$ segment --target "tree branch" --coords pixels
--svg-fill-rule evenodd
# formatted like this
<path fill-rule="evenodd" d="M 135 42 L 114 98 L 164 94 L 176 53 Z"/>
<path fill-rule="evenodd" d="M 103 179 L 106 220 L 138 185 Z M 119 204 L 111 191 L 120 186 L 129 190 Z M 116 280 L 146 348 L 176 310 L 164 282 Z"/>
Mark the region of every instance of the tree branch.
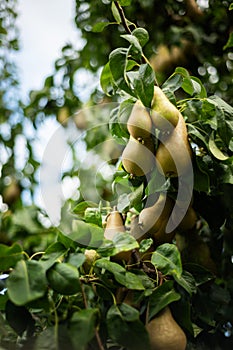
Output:
<path fill-rule="evenodd" d="M 119 13 L 122 23 L 123 26 L 125 30 L 128 34 L 131 34 L 131 31 L 127 23 L 126 17 L 125 17 L 123 9 L 118 2 L 119 1 L 114 1 L 114 3 Z"/>

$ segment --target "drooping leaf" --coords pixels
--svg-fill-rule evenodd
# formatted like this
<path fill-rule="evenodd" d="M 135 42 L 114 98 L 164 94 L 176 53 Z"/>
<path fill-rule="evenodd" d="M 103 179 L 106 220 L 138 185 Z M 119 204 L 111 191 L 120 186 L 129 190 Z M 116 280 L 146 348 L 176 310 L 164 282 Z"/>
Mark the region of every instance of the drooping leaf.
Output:
<path fill-rule="evenodd" d="M 128 50 L 124 48 L 118 48 L 111 52 L 111 53 L 109 57 L 109 66 L 115 85 L 120 89 L 130 94 L 132 94 L 132 92 L 128 85 L 128 80 L 126 76 L 127 56 Z"/>
<path fill-rule="evenodd" d="M 107 62 L 107 64 L 103 67 L 100 78 L 100 83 L 103 90 L 106 94 L 106 95 L 111 96 L 116 87 L 114 81 L 113 76 L 111 71 L 109 62 Z"/>
<path fill-rule="evenodd" d="M 73 232 L 69 234 L 69 238 L 75 241 L 79 245 L 83 247 L 87 247 L 92 248 L 94 249 L 99 247 L 103 241 L 104 237 L 104 233 L 103 229 L 96 225 L 90 224 L 91 223 L 86 223 L 80 220 L 76 220 L 73 225 Z"/>
<path fill-rule="evenodd" d="M 106 22 L 99 22 L 93 25 L 92 30 L 92 32 L 98 33 L 103 31 L 106 27 L 112 24 L 114 24 L 113 22 L 109 22 L 105 21 Z"/>
<path fill-rule="evenodd" d="M 148 334 L 145 328 L 143 323 L 139 320 L 139 312 L 132 307 L 126 304 L 122 304 L 118 306 L 113 304 L 107 312 L 107 322 L 108 332 L 111 339 L 118 344 L 130 350 L 134 350 L 149 349 L 149 339 Z"/>
<path fill-rule="evenodd" d="M 157 313 L 163 309 L 169 304 L 180 299 L 181 295 L 175 291 L 174 286 L 174 282 L 172 281 L 166 281 L 160 286 L 156 288 L 150 296 L 149 299 L 149 319 L 152 319 Z"/>
<path fill-rule="evenodd" d="M 151 103 L 154 91 L 155 74 L 152 68 L 149 64 L 145 63 L 145 64 L 140 65 L 137 75 L 135 75 L 133 80 L 132 83 L 134 87 L 135 93 L 145 106 L 149 108 L 151 107 Z"/>
<path fill-rule="evenodd" d="M 145 46 L 145 45 L 149 40 L 149 35 L 146 29 L 140 27 L 138 28 L 137 28 L 132 31 L 132 35 L 136 37 L 138 40 L 141 46 L 141 47 Z"/>
<path fill-rule="evenodd" d="M 81 288 L 79 278 L 79 274 L 77 268 L 72 265 L 68 263 L 55 263 L 46 273 L 49 284 L 52 289 L 53 289 L 57 292 L 64 295 L 72 295 L 77 293 L 81 291 Z"/>
<path fill-rule="evenodd" d="M 216 143 L 215 144 L 214 132 L 212 132 L 209 139 L 209 148 L 211 152 L 214 156 L 216 158 L 223 161 L 228 159 L 229 157 L 224 154 L 218 147 Z"/>
<path fill-rule="evenodd" d="M 7 285 L 9 297 L 12 302 L 17 305 L 24 305 L 32 301 L 40 298 L 44 295 L 46 291 L 47 285 L 44 268 L 40 262 L 31 260 L 28 261 L 20 260 L 16 265 L 14 270 L 11 273 L 7 281 Z"/>
<path fill-rule="evenodd" d="M 19 244 L 15 243 L 11 246 L 9 246 L 2 244 L 0 244 L 0 270 L 3 271 L 7 271 L 10 267 L 14 267 L 17 262 L 22 259 L 23 259 L 23 250 L 21 246 Z"/>
<path fill-rule="evenodd" d="M 56 243 L 53 243 L 46 249 L 45 253 L 40 260 L 45 270 L 49 269 L 53 264 L 67 252 L 67 250 L 64 246 L 64 245 L 59 242 L 54 242 Z"/>
<path fill-rule="evenodd" d="M 97 208 L 98 206 L 97 204 L 91 201 L 83 201 L 79 203 L 73 208 L 73 212 L 78 215 L 80 216 L 84 216 L 85 210 L 88 208 Z"/>
<path fill-rule="evenodd" d="M 178 278 L 181 277 L 182 271 L 182 266 L 180 254 L 178 248 L 173 244 L 166 243 L 159 246 L 158 246 L 155 252 L 153 252 L 151 260 L 152 264 L 165 275 L 176 275 Z"/>
<path fill-rule="evenodd" d="M 70 336 L 70 338 L 75 349 L 82 349 L 82 350 L 86 349 L 87 344 L 91 341 L 95 334 L 95 329 L 97 321 L 98 313 L 99 310 L 95 308 L 91 308 L 93 309 L 85 309 L 78 311 L 77 311 L 73 314 L 71 319 L 69 322 L 68 332 Z"/>
<path fill-rule="evenodd" d="M 196 292 L 196 287 L 195 280 L 191 273 L 190 273 L 187 271 L 183 271 L 181 276 L 179 277 L 175 274 L 174 273 L 174 278 L 179 285 L 181 286 L 191 295 Z"/>

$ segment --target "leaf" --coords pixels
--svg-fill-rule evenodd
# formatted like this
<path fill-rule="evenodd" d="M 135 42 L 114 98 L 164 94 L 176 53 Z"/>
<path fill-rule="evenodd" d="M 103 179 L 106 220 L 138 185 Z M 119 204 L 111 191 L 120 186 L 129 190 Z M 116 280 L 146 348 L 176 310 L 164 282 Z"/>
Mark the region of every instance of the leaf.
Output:
<path fill-rule="evenodd" d="M 151 102 L 153 97 L 154 89 L 155 76 L 154 72 L 152 68 L 149 64 L 143 64 L 141 65 L 140 65 L 138 73 L 134 78 L 132 83 L 136 94 L 139 99 L 141 100 L 144 105 L 145 106 L 149 108 L 151 107 Z"/>
<path fill-rule="evenodd" d="M 115 255 L 118 253 L 123 251 L 127 251 L 138 248 L 139 246 L 139 244 L 135 238 L 128 233 L 124 232 L 120 232 L 115 234 L 112 241 L 113 241 L 114 247 L 113 254 L 111 255 Z"/>
<path fill-rule="evenodd" d="M 151 238 L 147 238 L 149 239 L 144 239 L 141 241 L 140 242 L 139 252 L 141 253 L 145 253 L 153 244 L 153 239 Z"/>
<path fill-rule="evenodd" d="M 178 278 L 180 278 L 182 273 L 182 266 L 180 254 L 178 248 L 173 244 L 166 243 L 161 245 L 160 245 L 152 255 L 151 261 L 154 266 L 165 275 L 170 275 L 174 276 L 174 275 Z"/>
<path fill-rule="evenodd" d="M 47 286 L 45 272 L 40 262 L 35 261 L 31 260 L 28 261 L 20 260 L 16 265 L 14 270 L 11 273 L 7 281 L 8 294 L 10 299 L 14 304 L 19 305 L 24 305 L 34 300 L 41 298 L 45 294 Z"/>
<path fill-rule="evenodd" d="M 100 83 L 103 90 L 108 96 L 111 96 L 116 87 L 114 81 L 111 70 L 110 71 L 110 66 L 109 62 L 103 67 L 100 78 Z"/>
<path fill-rule="evenodd" d="M 70 336 L 70 338 L 75 349 L 83 350 L 86 349 L 87 344 L 91 341 L 95 334 L 95 329 L 97 321 L 97 318 L 99 310 L 95 308 L 91 308 L 93 309 L 85 309 L 78 311 L 77 311 L 73 314 L 71 319 L 69 323 L 68 332 Z"/>
<path fill-rule="evenodd" d="M 128 50 L 124 48 L 118 48 L 116 49 L 110 53 L 109 60 L 109 66 L 114 82 L 115 85 L 120 89 L 130 94 L 132 94 L 132 92 L 128 85 L 128 81 L 126 75 L 127 58 L 127 54 Z"/>
<path fill-rule="evenodd" d="M 199 286 L 208 282 L 214 279 L 215 277 L 210 271 L 206 269 L 202 266 L 194 263 L 186 263 L 184 266 L 186 270 L 190 272 L 194 278 L 196 283 L 196 286 Z"/>
<path fill-rule="evenodd" d="M 102 244 L 104 237 L 104 233 L 103 229 L 97 226 L 92 224 L 86 223 L 80 220 L 76 220 L 73 225 L 73 232 L 69 234 L 69 238 L 73 240 L 78 243 L 81 247 L 86 247 L 93 248 L 93 249 L 97 248 Z"/>
<path fill-rule="evenodd" d="M 218 147 L 215 142 L 214 137 L 214 131 L 213 131 L 210 136 L 209 141 L 209 148 L 211 152 L 214 156 L 216 158 L 223 161 L 228 159 L 229 157 L 222 153 L 222 152 Z"/>
<path fill-rule="evenodd" d="M 187 271 L 183 271 L 181 276 L 179 277 L 178 278 L 175 274 L 174 277 L 174 278 L 179 285 L 181 286 L 191 295 L 196 292 L 196 289 L 195 280 L 191 273 L 190 273 Z"/>
<path fill-rule="evenodd" d="M 67 250 L 64 246 L 64 245 L 59 242 L 54 242 L 56 243 L 51 244 L 46 250 L 40 261 L 42 264 L 45 270 L 49 269 L 53 264 L 67 252 Z"/>
<path fill-rule="evenodd" d="M 120 0 L 118 1 L 121 6 L 127 6 L 131 5 L 132 0 Z"/>
<path fill-rule="evenodd" d="M 141 46 L 141 47 L 145 46 L 145 45 L 149 40 L 149 35 L 147 31 L 143 28 L 137 28 L 132 31 L 132 35 L 136 37 L 138 40 Z"/>
<path fill-rule="evenodd" d="M 121 18 L 118 10 L 114 2 L 112 0 L 111 9 L 112 13 L 114 18 L 119 25 L 121 22 Z"/>
<path fill-rule="evenodd" d="M 149 299 L 149 319 L 152 319 L 157 313 L 163 309 L 168 305 L 173 302 L 178 300 L 181 298 L 180 294 L 175 291 L 174 286 L 174 281 L 166 281 L 160 286 L 156 288 L 150 296 Z"/>
<path fill-rule="evenodd" d="M 83 201 L 79 203 L 73 208 L 73 212 L 78 215 L 81 216 L 83 216 L 85 212 L 86 209 L 89 208 L 98 208 L 98 204 L 95 203 L 91 201 Z"/>
<path fill-rule="evenodd" d="M 78 270 L 72 265 L 68 263 L 55 263 L 46 273 L 47 277 L 50 287 L 56 291 L 57 292 L 64 295 L 72 295 L 77 293 L 81 291 L 81 289 Z"/>
<path fill-rule="evenodd" d="M 14 305 L 9 299 L 6 304 L 6 307 L 5 311 L 6 315 L 6 319 L 9 324 L 15 331 L 19 336 L 22 336 L 23 332 L 27 330 L 27 333 L 31 335 L 33 334 L 35 326 L 35 321 L 32 317 L 30 313 L 27 309 L 27 307 Z"/>
<path fill-rule="evenodd" d="M 145 289 L 142 283 L 140 278 L 139 278 L 134 274 L 130 272 L 127 272 L 124 267 L 107 259 L 103 258 L 99 259 L 95 262 L 95 266 L 102 269 L 106 270 L 110 272 L 114 275 L 116 281 L 121 284 L 130 289 L 140 290 L 144 290 Z"/>
<path fill-rule="evenodd" d="M 15 243 L 13 245 L 9 247 L 9 246 L 2 244 L 0 244 L 0 270 L 3 271 L 7 271 L 10 267 L 14 267 L 19 260 L 23 259 L 23 252 L 22 248 L 19 244 Z"/>
<path fill-rule="evenodd" d="M 149 339 L 148 334 L 143 324 L 140 320 L 138 311 L 132 307 L 126 304 L 122 304 L 118 306 L 114 304 L 110 308 L 107 313 L 107 326 L 109 335 L 112 340 L 118 344 L 124 347 L 128 350 L 134 350 L 149 349 Z"/>
<path fill-rule="evenodd" d="M 130 34 L 124 34 L 122 35 L 121 36 L 121 37 L 128 41 L 131 45 L 132 46 L 134 47 L 134 51 L 136 54 L 140 54 L 140 58 L 142 54 L 142 49 L 140 44 L 136 36 L 134 36 Z"/>
<path fill-rule="evenodd" d="M 112 22 L 107 22 L 107 21 L 105 22 L 99 22 L 93 25 L 92 30 L 92 32 L 96 32 L 97 33 L 101 32 L 108 26 L 112 24 L 116 24 Z"/>
<path fill-rule="evenodd" d="M 94 224 L 100 227 L 102 227 L 102 218 L 100 210 L 96 208 L 86 208 L 84 218 L 87 223 L 89 223 Z"/>

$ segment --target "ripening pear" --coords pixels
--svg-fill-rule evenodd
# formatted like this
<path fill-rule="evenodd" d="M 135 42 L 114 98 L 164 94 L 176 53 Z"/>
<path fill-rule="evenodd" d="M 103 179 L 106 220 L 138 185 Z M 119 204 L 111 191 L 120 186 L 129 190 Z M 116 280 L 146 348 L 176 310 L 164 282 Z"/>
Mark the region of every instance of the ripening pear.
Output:
<path fill-rule="evenodd" d="M 183 218 L 179 224 L 177 228 L 178 232 L 182 233 L 183 232 L 190 230 L 194 228 L 197 222 L 197 215 L 194 209 L 190 206 L 185 214 Z"/>
<path fill-rule="evenodd" d="M 185 122 L 181 114 L 179 114 L 179 119 L 178 123 L 174 129 L 171 133 L 161 136 L 161 141 L 156 152 L 156 164 L 159 171 L 161 173 L 168 177 L 174 177 L 182 175 L 186 173 L 192 169 L 191 156 L 191 149 L 189 144 L 187 130 Z"/>
<path fill-rule="evenodd" d="M 155 164 L 154 150 L 154 146 L 152 138 L 145 139 L 143 144 L 140 142 L 131 136 L 130 136 L 129 140 L 122 154 L 122 163 L 125 170 L 130 174 L 134 176 L 143 176 L 151 171 Z"/>
<path fill-rule="evenodd" d="M 149 335 L 150 345 L 150 350 L 185 350 L 187 343 L 186 336 L 184 332 L 174 319 L 171 312 L 169 307 L 167 306 L 154 317 L 146 326 Z"/>
<path fill-rule="evenodd" d="M 96 250 L 92 249 L 86 249 L 84 253 L 86 259 L 83 265 L 84 271 L 87 273 L 89 273 L 91 268 L 93 265 L 96 259 L 98 259 L 100 257 L 98 253 L 97 254 Z"/>
<path fill-rule="evenodd" d="M 104 237 L 109 240 L 113 240 L 114 236 L 118 233 L 127 231 L 125 229 L 123 218 L 122 215 L 119 211 L 114 208 L 114 210 L 108 214 L 107 218 L 106 219 L 106 225 L 104 233 Z M 124 261 L 128 262 L 131 256 L 131 251 L 124 251 L 119 253 L 112 257 L 112 260 L 116 261 L 116 262 L 125 260 Z"/>
<path fill-rule="evenodd" d="M 157 86 L 155 86 L 154 89 L 154 95 L 152 100 L 151 113 L 151 118 L 153 123 L 156 128 L 162 131 L 170 131 L 177 125 L 179 118 L 179 111 L 170 101 L 161 89 Z"/>
<path fill-rule="evenodd" d="M 174 201 L 163 193 L 161 193 L 158 199 L 153 206 L 144 208 L 139 215 L 139 225 L 141 229 L 141 235 L 143 236 L 146 234 L 153 238 L 154 242 L 156 245 L 164 243 L 171 243 L 175 235 L 174 231 L 167 233 L 166 230 L 167 224 L 174 206 Z"/>
<path fill-rule="evenodd" d="M 127 123 L 127 128 L 131 136 L 138 140 L 144 140 L 151 137 L 152 125 L 152 121 L 149 113 L 146 108 L 142 103 L 140 100 L 137 100 L 133 107 Z"/>

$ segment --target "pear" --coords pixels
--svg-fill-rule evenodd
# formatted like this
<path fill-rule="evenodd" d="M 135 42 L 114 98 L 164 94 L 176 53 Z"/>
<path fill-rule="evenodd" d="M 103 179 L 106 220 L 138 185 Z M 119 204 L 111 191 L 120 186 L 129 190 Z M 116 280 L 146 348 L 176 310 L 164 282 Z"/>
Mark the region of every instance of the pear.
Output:
<path fill-rule="evenodd" d="M 168 177 L 176 176 L 180 176 L 192 170 L 191 155 L 191 149 L 189 144 L 187 130 L 185 122 L 182 115 L 179 113 L 179 119 L 178 123 L 172 132 L 161 136 L 161 141 L 156 152 L 156 164 L 159 171 L 161 173 Z"/>
<path fill-rule="evenodd" d="M 89 273 L 91 268 L 93 265 L 96 259 L 100 258 L 99 254 L 95 251 L 97 250 L 91 249 L 86 249 L 84 253 L 84 254 L 86 258 L 85 262 L 84 262 L 83 266 L 85 273 Z"/>
<path fill-rule="evenodd" d="M 167 306 L 154 317 L 146 326 L 149 335 L 150 343 L 150 350 L 185 350 L 187 343 L 186 336 L 184 332 L 174 319 L 171 312 L 169 307 Z"/>
<path fill-rule="evenodd" d="M 155 164 L 154 153 L 154 146 L 152 138 L 145 139 L 143 144 L 140 142 L 131 136 L 130 136 L 129 140 L 122 154 L 122 163 L 124 168 L 127 172 L 133 176 L 143 176 L 147 174 L 151 171 Z"/>
<path fill-rule="evenodd" d="M 154 95 L 152 100 L 151 113 L 151 118 L 153 123 L 156 128 L 162 131 L 171 131 L 177 125 L 179 118 L 179 111 L 169 100 L 161 89 L 157 86 L 155 86 L 154 89 Z"/>
<path fill-rule="evenodd" d="M 115 207 L 114 210 L 108 214 L 107 218 L 106 219 L 106 225 L 104 233 L 104 237 L 109 240 L 113 240 L 114 237 L 117 233 L 126 231 L 125 228 L 122 215 Z M 112 257 L 112 260 L 117 262 L 121 261 L 125 261 L 128 262 L 131 256 L 131 251 L 124 251 L 119 253 Z"/>
<path fill-rule="evenodd" d="M 174 205 L 174 201 L 164 193 L 161 193 L 157 201 L 151 207 L 147 207 L 142 210 L 139 215 L 139 225 L 141 229 L 141 234 L 142 238 L 146 233 L 150 237 L 152 237 L 156 246 L 163 243 L 171 243 L 175 235 L 174 231 L 167 233 L 166 231 L 166 227 L 172 211 Z"/>
<path fill-rule="evenodd" d="M 179 224 L 177 228 L 178 232 L 184 232 L 190 230 L 194 228 L 197 222 L 197 215 L 195 211 L 192 207 L 189 207 L 183 218 Z"/>
<path fill-rule="evenodd" d="M 146 108 L 142 103 L 140 100 L 137 100 L 133 107 L 127 123 L 127 128 L 131 136 L 138 140 L 143 140 L 147 138 L 150 138 L 152 129 L 152 121 L 149 113 Z"/>

